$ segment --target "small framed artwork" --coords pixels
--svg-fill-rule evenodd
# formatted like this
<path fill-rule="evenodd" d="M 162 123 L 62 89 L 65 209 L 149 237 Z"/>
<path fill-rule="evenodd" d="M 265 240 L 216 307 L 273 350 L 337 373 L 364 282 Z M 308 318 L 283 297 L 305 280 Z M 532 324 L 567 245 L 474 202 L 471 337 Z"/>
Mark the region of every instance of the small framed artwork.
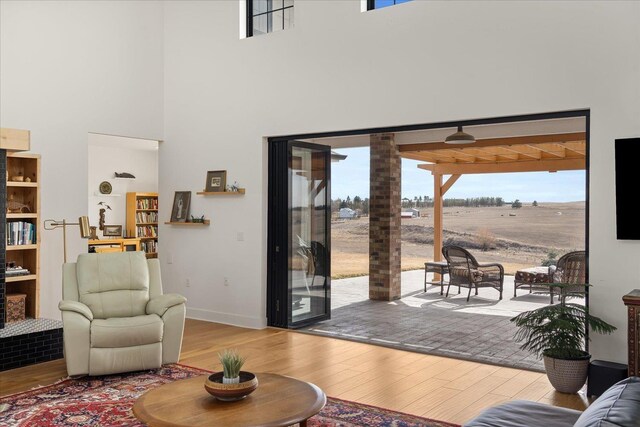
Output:
<path fill-rule="evenodd" d="M 189 214 L 191 191 L 176 191 L 175 193 L 171 217 L 170 222 L 186 222 Z"/>
<path fill-rule="evenodd" d="M 121 237 L 122 235 L 122 225 L 104 225 L 103 232 L 103 236 L 108 237 Z"/>
<path fill-rule="evenodd" d="M 224 192 L 226 188 L 226 170 L 221 170 L 219 171 L 208 171 L 207 175 L 207 179 L 205 187 L 205 192 Z"/>

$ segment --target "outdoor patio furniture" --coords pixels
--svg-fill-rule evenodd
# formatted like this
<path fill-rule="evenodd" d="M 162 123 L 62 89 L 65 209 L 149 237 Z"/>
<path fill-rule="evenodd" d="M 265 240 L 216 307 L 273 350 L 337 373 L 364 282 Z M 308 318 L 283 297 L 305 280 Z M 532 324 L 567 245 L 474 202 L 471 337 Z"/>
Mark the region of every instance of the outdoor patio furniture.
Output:
<path fill-rule="evenodd" d="M 445 284 L 449 284 L 444 282 L 444 275 L 448 273 L 448 263 L 445 261 L 433 261 L 431 262 L 426 262 L 425 265 L 424 292 L 428 291 L 427 290 L 427 284 L 436 285 L 440 285 L 441 288 L 440 295 L 443 295 L 443 289 Z M 428 272 L 439 274 L 441 279 L 438 281 L 427 281 L 427 274 Z M 460 293 L 460 287 L 458 287 L 458 293 Z"/>
<path fill-rule="evenodd" d="M 471 289 L 475 287 L 475 294 L 478 295 L 478 289 L 482 287 L 491 287 L 499 291 L 501 301 L 502 297 L 504 278 L 504 269 L 502 265 L 497 263 L 485 264 L 479 264 L 470 252 L 458 246 L 448 245 L 443 247 L 442 252 L 448 263 L 449 277 L 449 282 L 446 296 L 448 296 L 449 290 L 451 285 L 464 287 L 469 289 L 467 300 L 468 302 L 471 294 Z"/>
<path fill-rule="evenodd" d="M 551 297 L 550 303 L 553 303 L 553 287 L 550 285 L 552 281 L 552 270 L 548 267 L 540 266 L 539 267 L 525 268 L 517 271 L 514 278 L 514 297 L 516 297 L 516 291 L 520 288 L 528 288 L 530 294 L 535 290 L 551 293 Z"/>
<path fill-rule="evenodd" d="M 571 284 L 576 286 L 562 287 L 560 290 L 561 294 L 573 296 L 584 296 L 586 289 L 586 251 L 574 251 L 564 255 L 559 259 L 552 279 L 553 283 Z"/>

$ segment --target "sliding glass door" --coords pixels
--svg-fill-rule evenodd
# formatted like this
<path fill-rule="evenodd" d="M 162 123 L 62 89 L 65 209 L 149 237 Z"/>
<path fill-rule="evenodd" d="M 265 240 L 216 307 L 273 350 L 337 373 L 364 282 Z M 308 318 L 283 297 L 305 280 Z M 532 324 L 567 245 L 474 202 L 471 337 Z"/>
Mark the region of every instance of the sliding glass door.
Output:
<path fill-rule="evenodd" d="M 330 318 L 330 147 L 294 141 L 276 141 L 270 143 L 269 180 L 269 244 L 268 315 L 269 325 L 294 328 Z"/>

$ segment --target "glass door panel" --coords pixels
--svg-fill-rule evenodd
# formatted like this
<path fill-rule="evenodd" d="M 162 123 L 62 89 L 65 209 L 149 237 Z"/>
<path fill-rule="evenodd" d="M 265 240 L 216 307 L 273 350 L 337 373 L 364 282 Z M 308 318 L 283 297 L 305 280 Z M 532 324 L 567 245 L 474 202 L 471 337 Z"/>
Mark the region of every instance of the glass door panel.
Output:
<path fill-rule="evenodd" d="M 320 146 L 314 149 L 310 145 L 291 142 L 290 146 L 289 167 L 289 255 L 290 326 L 294 326 L 328 318 L 330 313 L 330 305 L 329 286 L 330 282 L 329 267 L 329 229 L 330 220 L 329 175 L 330 153 L 328 147 Z"/>

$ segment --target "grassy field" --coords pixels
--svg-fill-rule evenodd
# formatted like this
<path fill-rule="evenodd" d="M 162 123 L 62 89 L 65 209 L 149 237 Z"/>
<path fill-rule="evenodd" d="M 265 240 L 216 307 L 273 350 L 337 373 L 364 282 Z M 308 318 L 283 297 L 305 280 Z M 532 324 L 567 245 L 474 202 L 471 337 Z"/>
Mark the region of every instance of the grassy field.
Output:
<path fill-rule="evenodd" d="M 519 268 L 539 265 L 550 250 L 556 250 L 560 255 L 571 250 L 584 249 L 585 227 L 585 202 L 580 202 L 566 203 L 541 203 L 538 207 L 524 206 L 520 209 L 513 209 L 509 206 L 482 208 L 465 208 L 453 207 L 444 209 L 444 241 L 469 249 L 480 262 L 499 262 L 503 264 L 507 273 L 512 274 Z M 332 246 L 332 277 L 337 278 L 368 274 L 368 217 L 352 220 L 336 220 L 332 222 L 331 240 Z M 433 209 L 422 209 L 422 218 L 402 219 L 402 270 L 422 269 L 425 262 L 433 259 Z M 490 246 L 489 250 L 482 250 L 486 246 Z"/>

